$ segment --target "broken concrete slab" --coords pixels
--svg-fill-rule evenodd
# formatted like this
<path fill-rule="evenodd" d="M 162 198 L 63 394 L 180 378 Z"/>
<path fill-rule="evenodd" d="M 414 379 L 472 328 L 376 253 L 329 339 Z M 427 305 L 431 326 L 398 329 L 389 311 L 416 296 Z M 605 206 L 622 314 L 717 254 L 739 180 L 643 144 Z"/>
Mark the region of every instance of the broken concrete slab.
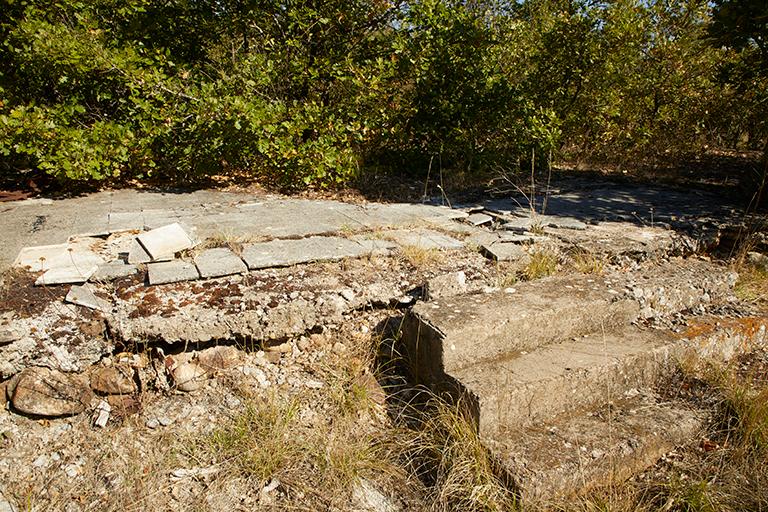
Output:
<path fill-rule="evenodd" d="M 0 345 L 4 345 L 12 343 L 22 338 L 23 334 L 18 328 L 10 325 L 0 325 Z"/>
<path fill-rule="evenodd" d="M 652 465 L 664 454 L 697 438 L 705 422 L 704 415 L 682 403 L 660 401 L 651 396 L 638 395 L 632 398 L 617 397 L 612 403 L 586 410 L 575 415 L 566 415 L 535 427 L 511 429 L 505 439 L 487 440 L 486 444 L 498 459 L 525 502 L 534 505 L 545 502 L 549 505 L 560 500 L 566 500 L 575 493 L 587 492 L 593 488 L 623 481 Z"/>
<path fill-rule="evenodd" d="M 130 244 L 127 256 L 127 262 L 133 265 L 144 264 L 154 262 L 170 261 L 174 259 L 174 254 L 165 254 L 159 255 L 154 259 L 139 242 L 136 238 Z"/>
<path fill-rule="evenodd" d="M 104 259 L 94 250 L 103 241 L 93 238 L 81 238 L 66 243 L 53 245 L 26 247 L 21 250 L 12 266 L 28 268 L 31 272 L 46 271 L 59 268 L 80 268 L 87 269 L 94 265 L 104 264 Z"/>
<path fill-rule="evenodd" d="M 506 261 L 518 261 L 529 257 L 529 256 L 525 249 L 520 245 L 514 243 L 496 242 L 498 243 L 484 244 L 481 247 L 482 252 L 495 261 L 505 262 Z"/>
<path fill-rule="evenodd" d="M 273 267 L 281 267 L 316 261 L 330 261 L 364 256 L 371 253 L 371 246 L 367 247 L 353 240 L 339 237 L 328 236 L 330 237 L 311 237 L 294 240 L 279 240 L 245 245 L 243 251 L 243 259 L 251 270 Z"/>
<path fill-rule="evenodd" d="M 127 262 L 133 265 L 144 264 L 152 262 L 152 257 L 136 239 L 131 242 L 129 251 L 127 255 Z"/>
<path fill-rule="evenodd" d="M 107 282 L 132 275 L 137 273 L 138 269 L 136 265 L 128 264 L 121 260 L 118 260 L 104 264 L 99 266 L 95 273 L 88 279 L 92 282 Z"/>
<path fill-rule="evenodd" d="M 47 271 L 35 281 L 35 286 L 78 283 L 83 283 L 87 281 L 98 268 L 99 263 L 95 263 L 87 265 L 54 268 Z"/>
<path fill-rule="evenodd" d="M 111 308 L 111 303 L 96 296 L 92 288 L 86 284 L 82 286 L 72 286 L 65 299 L 66 302 L 82 306 L 88 308 L 104 312 L 108 312 Z"/>
<path fill-rule="evenodd" d="M 385 233 L 385 236 L 393 241 L 402 247 L 410 246 L 428 250 L 432 249 L 451 250 L 462 249 L 464 246 L 463 242 L 433 230 L 421 229 L 414 229 L 412 230 L 396 230 Z"/>
<path fill-rule="evenodd" d="M 150 230 L 137 236 L 137 240 L 151 257 L 154 260 L 194 247 L 196 242 L 192 236 L 178 223 L 174 223 Z"/>
<path fill-rule="evenodd" d="M 196 267 L 193 263 L 188 262 L 181 260 L 175 260 L 168 262 L 163 262 L 151 263 L 147 265 L 149 285 L 154 285 L 165 284 L 193 280 L 199 279 L 200 276 Z"/>
<path fill-rule="evenodd" d="M 648 271 L 641 283 L 621 274 L 596 277 L 582 276 L 557 276 L 517 285 L 515 295 L 501 293 L 471 294 L 417 304 L 405 319 L 403 331 L 408 353 L 418 379 L 424 382 L 439 382 L 465 367 L 499 360 L 519 351 L 531 350 L 551 343 L 629 324 L 638 318 L 646 308 L 652 308 L 652 314 L 661 317 L 688 310 L 717 299 L 723 300 L 732 296 L 733 276 L 716 265 L 699 261 L 675 261 Z M 633 293 L 637 287 L 643 292 Z"/>
<path fill-rule="evenodd" d="M 502 228 L 511 231 L 523 233 L 535 231 L 542 228 L 547 227 L 577 230 L 586 230 L 589 225 L 575 218 L 567 217 L 544 215 L 533 215 L 533 216 L 514 218 L 508 219 L 502 226 Z"/>
<path fill-rule="evenodd" d="M 425 294 L 428 300 L 432 300 L 459 295 L 470 291 L 470 287 L 467 282 L 466 274 L 462 271 L 459 271 L 440 275 L 428 280 L 425 286 Z"/>
<path fill-rule="evenodd" d="M 676 337 L 667 331 L 626 327 L 620 330 L 574 338 L 540 347 L 534 350 L 510 353 L 496 361 L 468 365 L 456 370 L 452 375 L 474 399 L 479 430 L 483 436 L 493 437 L 511 426 L 526 426 L 591 404 L 607 402 L 626 389 L 650 387 L 658 382 L 661 376 L 669 372 L 682 348 Z"/>
<path fill-rule="evenodd" d="M 194 262 L 202 278 L 209 278 L 220 277 L 229 275 L 246 273 L 248 269 L 245 262 L 228 248 L 212 248 L 204 251 L 195 257 Z"/>
<path fill-rule="evenodd" d="M 478 226 L 489 225 L 493 223 L 493 218 L 489 215 L 482 213 L 473 213 L 464 219 L 465 222 L 474 226 Z"/>
<path fill-rule="evenodd" d="M 397 244 L 387 240 L 370 238 L 360 235 L 351 237 L 351 239 L 359 243 L 364 249 L 367 254 L 382 256 L 387 256 L 393 253 L 398 248 Z"/>

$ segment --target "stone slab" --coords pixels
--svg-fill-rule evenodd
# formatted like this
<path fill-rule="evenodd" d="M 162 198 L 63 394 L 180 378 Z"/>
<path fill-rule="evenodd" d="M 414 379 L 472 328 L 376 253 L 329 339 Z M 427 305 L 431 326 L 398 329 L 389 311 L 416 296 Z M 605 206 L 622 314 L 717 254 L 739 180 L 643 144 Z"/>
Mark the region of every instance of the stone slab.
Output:
<path fill-rule="evenodd" d="M 734 282 L 733 275 L 717 265 L 698 261 L 674 261 L 645 272 L 641 283 L 621 273 L 598 276 L 573 275 L 552 277 L 518 284 L 514 294 L 496 293 L 470 294 L 417 304 L 406 317 L 403 332 L 412 365 L 424 381 L 441 380 L 465 367 L 499 360 L 521 351 L 529 351 L 551 343 L 627 325 L 641 317 L 669 316 L 717 300 L 729 300 Z"/>
<path fill-rule="evenodd" d="M 493 218 L 489 215 L 482 213 L 471 213 L 464 221 L 474 226 L 489 225 L 493 223 Z"/>
<path fill-rule="evenodd" d="M 386 236 L 402 247 L 411 246 L 429 250 L 430 249 L 453 250 L 464 248 L 464 244 L 460 241 L 436 231 L 424 229 L 413 229 L 411 230 L 396 230 L 387 232 Z"/>
<path fill-rule="evenodd" d="M 523 429 L 511 429 L 505 439 L 485 440 L 486 444 L 505 468 L 513 481 L 522 501 L 535 509 L 546 503 L 547 508 L 560 503 L 572 505 L 574 495 L 582 494 L 599 487 L 605 487 L 606 482 L 621 482 L 655 464 L 661 456 L 678 446 L 686 445 L 699 438 L 705 425 L 705 416 L 684 403 L 657 402 L 653 397 L 641 396 L 629 398 L 618 397 L 611 403 L 610 412 L 606 406 L 592 408 L 578 415 Z"/>
<path fill-rule="evenodd" d="M 154 261 L 155 262 L 170 261 L 174 259 L 174 254 L 166 254 L 153 258 L 138 241 L 136 238 L 130 244 L 130 248 L 127 255 L 127 259 L 128 263 L 133 265 L 150 263 Z"/>
<path fill-rule="evenodd" d="M 276 240 L 246 245 L 243 250 L 243 259 L 250 270 L 273 267 L 281 267 L 316 261 L 330 261 L 343 259 L 349 257 L 359 257 L 370 253 L 370 247 L 366 247 L 355 241 L 344 238 L 332 236 L 328 237 L 311 237 L 294 240 Z"/>
<path fill-rule="evenodd" d="M 547 227 L 578 230 L 586 230 L 589 225 L 573 217 L 542 215 L 536 215 L 525 217 L 513 218 L 504 223 L 502 228 L 511 231 L 524 233 Z"/>
<path fill-rule="evenodd" d="M 88 308 L 104 312 L 108 312 L 111 308 L 111 303 L 96 296 L 92 288 L 86 284 L 82 286 L 72 286 L 65 299 L 68 302 Z"/>
<path fill-rule="evenodd" d="M 103 258 L 92 249 L 101 241 L 90 238 L 83 238 L 60 244 L 28 247 L 22 248 L 12 266 L 25 267 L 34 272 L 43 271 L 59 268 L 81 267 L 85 269 L 104 263 Z"/>
<path fill-rule="evenodd" d="M 368 238 L 361 236 L 353 236 L 352 239 L 359 243 L 367 254 L 382 256 L 386 256 L 391 254 L 398 248 L 397 244 L 387 240 Z"/>
<path fill-rule="evenodd" d="M 47 271 L 34 282 L 36 286 L 61 284 L 82 283 L 86 282 L 97 269 L 99 264 L 65 267 L 58 267 Z"/>
<path fill-rule="evenodd" d="M 144 217 L 142 212 L 110 212 L 108 218 L 108 233 L 114 233 L 122 231 L 139 231 L 143 230 L 144 224 Z"/>
<path fill-rule="evenodd" d="M 194 258 L 195 264 L 202 278 L 211 278 L 244 273 L 248 271 L 246 264 L 235 254 L 229 248 L 212 248 L 204 251 Z"/>
<path fill-rule="evenodd" d="M 118 260 L 104 264 L 99 266 L 95 273 L 88 279 L 92 282 L 107 282 L 132 275 L 137 273 L 138 269 L 136 265 L 128 264 L 121 260 Z"/>
<path fill-rule="evenodd" d="M 165 284 L 198 279 L 200 276 L 196 267 L 194 264 L 181 260 L 175 260 L 168 262 L 163 262 L 151 263 L 147 265 L 149 284 L 152 285 Z"/>
<path fill-rule="evenodd" d="M 564 340 L 529 351 L 523 351 L 481 364 L 464 366 L 451 373 L 479 402 L 478 420 L 480 432 L 486 436 L 494 436 L 510 426 L 523 426 L 547 420 L 560 414 L 608 401 L 629 389 L 653 386 L 672 365 L 678 355 L 674 350 L 681 345 L 671 332 L 660 330 L 624 327 L 617 330 Z"/>
<path fill-rule="evenodd" d="M 516 243 L 504 242 L 498 242 L 494 243 L 481 245 L 482 252 L 495 261 L 517 261 L 528 257 L 528 254 L 522 246 Z"/>
<path fill-rule="evenodd" d="M 183 250 L 191 248 L 195 245 L 195 241 L 179 223 L 173 223 L 152 230 L 137 236 L 137 239 L 149 255 L 155 260 L 170 254 L 175 254 Z"/>

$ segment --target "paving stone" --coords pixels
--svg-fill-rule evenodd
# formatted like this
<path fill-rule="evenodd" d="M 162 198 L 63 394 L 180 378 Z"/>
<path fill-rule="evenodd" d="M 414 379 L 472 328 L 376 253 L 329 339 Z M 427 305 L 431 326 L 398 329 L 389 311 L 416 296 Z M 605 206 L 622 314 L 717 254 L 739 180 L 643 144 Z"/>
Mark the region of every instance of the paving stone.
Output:
<path fill-rule="evenodd" d="M 464 243 L 469 246 L 474 246 L 481 247 L 484 245 L 490 245 L 501 241 L 500 233 L 496 232 L 491 232 L 482 230 L 479 232 L 471 235 L 464 239 Z"/>
<path fill-rule="evenodd" d="M 464 221 L 474 226 L 479 226 L 483 225 L 492 224 L 494 218 L 484 213 L 471 213 Z"/>
<path fill-rule="evenodd" d="M 520 244 L 533 243 L 545 241 L 549 240 L 548 236 L 544 236 L 529 234 L 521 234 L 510 232 L 501 231 L 499 234 L 499 241 L 505 243 L 513 243 Z"/>
<path fill-rule="evenodd" d="M 139 231 L 143 230 L 144 224 L 144 219 L 143 212 L 137 212 L 110 212 L 108 218 L 108 231 L 111 233 L 122 231 Z"/>
<path fill-rule="evenodd" d="M 149 282 L 151 285 L 164 284 L 192 280 L 198 279 L 200 277 L 196 266 L 192 263 L 181 260 L 174 260 L 169 262 L 163 262 L 151 263 L 147 265 Z"/>
<path fill-rule="evenodd" d="M 121 260 L 110 262 L 99 266 L 95 273 L 88 279 L 92 282 L 105 282 L 112 281 L 116 279 L 129 276 L 135 274 L 138 270 L 136 266 L 137 265 L 127 264 Z"/>
<path fill-rule="evenodd" d="M 534 215 L 534 216 L 515 218 L 511 219 L 504 223 L 502 227 L 507 230 L 518 232 L 526 232 L 531 231 L 537 228 L 547 227 L 568 229 L 583 230 L 587 230 L 587 224 L 572 217 L 567 217 L 543 215 Z"/>
<path fill-rule="evenodd" d="M 111 303 L 96 296 L 90 286 L 86 284 L 82 286 L 72 286 L 65 299 L 68 302 L 88 308 L 104 312 L 108 312 L 112 307 Z"/>
<path fill-rule="evenodd" d="M 90 265 L 63 267 L 55 268 L 47 271 L 34 282 L 36 286 L 61 284 L 82 283 L 86 282 L 97 269 L 99 264 L 92 264 Z"/>
<path fill-rule="evenodd" d="M 170 254 L 175 254 L 180 251 L 191 248 L 195 245 L 195 241 L 179 223 L 175 223 L 157 228 L 137 236 L 139 242 L 151 257 L 155 260 Z"/>
<path fill-rule="evenodd" d="M 412 246 L 424 249 L 460 249 L 465 245 L 460 241 L 435 231 L 423 229 L 415 229 L 413 230 L 397 230 L 388 232 L 387 236 L 396 242 L 399 246 Z"/>
<path fill-rule="evenodd" d="M 127 259 L 129 264 L 144 264 L 156 261 L 172 261 L 175 255 L 172 254 L 159 255 L 157 258 L 153 258 L 138 241 L 139 240 L 134 239 L 130 246 Z"/>
<path fill-rule="evenodd" d="M 483 251 L 483 252 L 491 258 L 497 261 L 517 261 L 528 256 L 527 252 L 520 245 L 513 243 L 494 243 L 481 246 Z"/>
<path fill-rule="evenodd" d="M 248 268 L 242 260 L 228 248 L 212 248 L 204 251 L 195 258 L 195 263 L 199 272 L 201 277 L 206 278 L 218 277 L 247 272 Z"/>
<path fill-rule="evenodd" d="M 388 240 L 367 238 L 359 236 L 352 237 L 352 239 L 359 243 L 364 249 L 366 253 L 377 255 L 390 255 L 393 251 L 397 249 L 398 245 Z"/>
<path fill-rule="evenodd" d="M 12 266 L 25 267 L 34 272 L 43 271 L 59 268 L 80 267 L 85 269 L 104 263 L 103 258 L 92 249 L 102 241 L 92 238 L 81 238 L 62 244 L 28 247 L 23 248 L 18 255 Z"/>
<path fill-rule="evenodd" d="M 249 269 L 256 269 L 274 267 L 287 266 L 315 261 L 331 261 L 351 257 L 359 257 L 370 253 L 370 247 L 366 247 L 353 240 L 337 237 L 309 237 L 296 240 L 273 240 L 269 242 L 251 244 L 244 246 L 243 257 Z"/>

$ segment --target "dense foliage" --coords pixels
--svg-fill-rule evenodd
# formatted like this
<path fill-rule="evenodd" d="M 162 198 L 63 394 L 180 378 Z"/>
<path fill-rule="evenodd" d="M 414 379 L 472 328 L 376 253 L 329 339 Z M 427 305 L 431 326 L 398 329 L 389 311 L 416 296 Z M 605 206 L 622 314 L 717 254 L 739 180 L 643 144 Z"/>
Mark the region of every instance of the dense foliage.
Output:
<path fill-rule="evenodd" d="M 532 155 L 550 153 L 589 159 L 619 160 L 699 153 L 709 146 L 760 148 L 766 135 L 766 9 L 764 0 L 570 0 L 479 1 L 431 0 L 392 3 L 386 0 L 25 0 L 0 0 L 0 172 L 10 174 L 29 169 L 47 173 L 65 182 L 155 177 L 182 182 L 219 174 L 250 175 L 280 187 L 331 186 L 344 183 L 366 168 L 394 168 L 423 173 L 436 159 L 443 168 L 470 171 L 520 164 Z"/>

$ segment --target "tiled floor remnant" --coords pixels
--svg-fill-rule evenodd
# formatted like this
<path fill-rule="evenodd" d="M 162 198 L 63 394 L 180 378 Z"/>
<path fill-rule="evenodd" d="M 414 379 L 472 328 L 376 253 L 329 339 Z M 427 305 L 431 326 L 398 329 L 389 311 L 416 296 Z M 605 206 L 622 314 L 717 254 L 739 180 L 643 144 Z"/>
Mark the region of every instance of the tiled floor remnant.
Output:
<path fill-rule="evenodd" d="M 338 260 L 349 257 L 359 257 L 367 253 L 367 248 L 355 241 L 344 238 L 328 236 L 330 237 L 311 237 L 295 240 L 274 240 L 267 242 L 245 245 L 243 252 L 243 257 L 250 270 L 272 267 L 287 266 L 314 261 L 327 261 Z"/>
<path fill-rule="evenodd" d="M 248 268 L 242 260 L 228 248 L 212 248 L 204 251 L 194 258 L 195 263 L 202 278 L 209 278 L 218 277 L 247 272 Z"/>
<path fill-rule="evenodd" d="M 142 234 L 138 235 L 137 239 L 154 261 L 155 260 L 194 247 L 196 244 L 192 236 L 178 223 L 175 223 L 157 228 Z"/>
<path fill-rule="evenodd" d="M 163 262 L 151 263 L 147 265 L 149 284 L 154 285 L 172 283 L 197 279 L 200 277 L 196 266 L 192 263 L 181 260 L 175 260 L 168 262 Z"/>

